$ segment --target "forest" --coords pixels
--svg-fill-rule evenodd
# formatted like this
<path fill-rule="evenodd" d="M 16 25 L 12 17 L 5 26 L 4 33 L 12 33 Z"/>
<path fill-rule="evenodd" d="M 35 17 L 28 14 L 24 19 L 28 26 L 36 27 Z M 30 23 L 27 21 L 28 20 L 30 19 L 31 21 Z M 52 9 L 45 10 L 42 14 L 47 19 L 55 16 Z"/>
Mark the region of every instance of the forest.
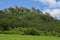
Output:
<path fill-rule="evenodd" d="M 22 35 L 27 35 L 40 36 L 56 36 L 60 37 L 60 20 L 59 20 L 55 17 L 56 18 L 52 17 L 49 13 L 46 12 L 45 15 L 41 10 L 37 9 L 36 9 L 33 7 L 29 9 L 28 8 L 15 6 L 16 7 L 11 7 L 6 9 L 6 8 L 2 10 L 0 10 L 0 34 L 13 34 L 17 35 L 15 34 Z"/>

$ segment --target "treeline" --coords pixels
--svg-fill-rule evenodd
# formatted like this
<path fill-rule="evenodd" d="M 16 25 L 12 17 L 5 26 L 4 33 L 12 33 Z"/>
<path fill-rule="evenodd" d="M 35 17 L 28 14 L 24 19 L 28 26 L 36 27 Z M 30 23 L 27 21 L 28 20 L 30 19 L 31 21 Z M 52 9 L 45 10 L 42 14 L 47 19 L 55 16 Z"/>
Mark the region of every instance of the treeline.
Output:
<path fill-rule="evenodd" d="M 49 36 L 47 35 L 54 36 L 60 36 L 60 20 L 58 20 L 52 17 L 49 13 L 43 14 L 43 12 L 38 9 L 33 8 L 33 7 L 30 9 L 29 9 L 22 7 L 18 8 L 20 7 L 14 6 L 16 7 L 12 7 L 2 10 L 0 10 L 0 33 L 9 34 L 15 34 L 28 35 L 44 35 Z"/>

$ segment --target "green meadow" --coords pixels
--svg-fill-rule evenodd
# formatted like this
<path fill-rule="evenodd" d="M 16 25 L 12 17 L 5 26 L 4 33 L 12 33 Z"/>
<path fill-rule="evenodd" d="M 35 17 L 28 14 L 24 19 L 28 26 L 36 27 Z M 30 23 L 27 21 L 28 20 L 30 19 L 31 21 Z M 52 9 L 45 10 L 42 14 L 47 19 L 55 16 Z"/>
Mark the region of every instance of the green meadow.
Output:
<path fill-rule="evenodd" d="M 30 36 L 24 35 L 26 36 L 22 35 L 12 35 L 4 34 L 0 34 L 0 40 L 60 40 L 60 37 L 56 37 L 48 36 Z"/>

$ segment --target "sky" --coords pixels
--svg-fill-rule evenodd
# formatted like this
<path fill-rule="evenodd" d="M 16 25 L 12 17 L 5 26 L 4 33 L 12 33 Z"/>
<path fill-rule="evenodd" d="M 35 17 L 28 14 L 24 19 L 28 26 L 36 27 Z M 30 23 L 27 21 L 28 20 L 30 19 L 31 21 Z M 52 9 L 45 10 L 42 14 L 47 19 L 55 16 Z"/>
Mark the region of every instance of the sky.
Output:
<path fill-rule="evenodd" d="M 26 8 L 30 8 L 33 7 L 37 9 L 40 9 L 43 13 L 47 12 L 50 13 L 51 16 L 56 17 L 59 19 L 60 19 L 60 0 L 0 0 L 0 10 L 4 10 L 2 9 L 12 7 L 16 6 L 21 7 L 21 6 Z"/>

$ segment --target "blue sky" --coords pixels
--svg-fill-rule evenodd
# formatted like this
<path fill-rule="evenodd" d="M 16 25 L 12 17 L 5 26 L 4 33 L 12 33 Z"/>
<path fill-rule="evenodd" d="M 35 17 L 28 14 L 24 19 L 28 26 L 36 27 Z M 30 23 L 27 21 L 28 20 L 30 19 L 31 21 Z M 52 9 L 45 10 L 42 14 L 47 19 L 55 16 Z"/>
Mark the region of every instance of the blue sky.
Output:
<path fill-rule="evenodd" d="M 40 4 L 42 3 L 36 2 L 33 0 L 1 0 L 0 3 L 0 10 L 6 8 L 12 7 L 15 6 L 20 6 L 18 7 L 22 6 L 28 8 L 34 7 L 37 8 L 42 9 L 45 8 L 43 7 L 47 5 L 44 5 Z"/>
<path fill-rule="evenodd" d="M 41 10 L 45 13 L 45 12 L 49 12 L 54 18 L 56 16 L 59 20 L 60 18 L 60 0 L 0 0 L 0 10 L 3 10 L 1 9 L 12 7 L 17 6 L 21 7 L 20 6 L 28 8 L 34 7 Z"/>

